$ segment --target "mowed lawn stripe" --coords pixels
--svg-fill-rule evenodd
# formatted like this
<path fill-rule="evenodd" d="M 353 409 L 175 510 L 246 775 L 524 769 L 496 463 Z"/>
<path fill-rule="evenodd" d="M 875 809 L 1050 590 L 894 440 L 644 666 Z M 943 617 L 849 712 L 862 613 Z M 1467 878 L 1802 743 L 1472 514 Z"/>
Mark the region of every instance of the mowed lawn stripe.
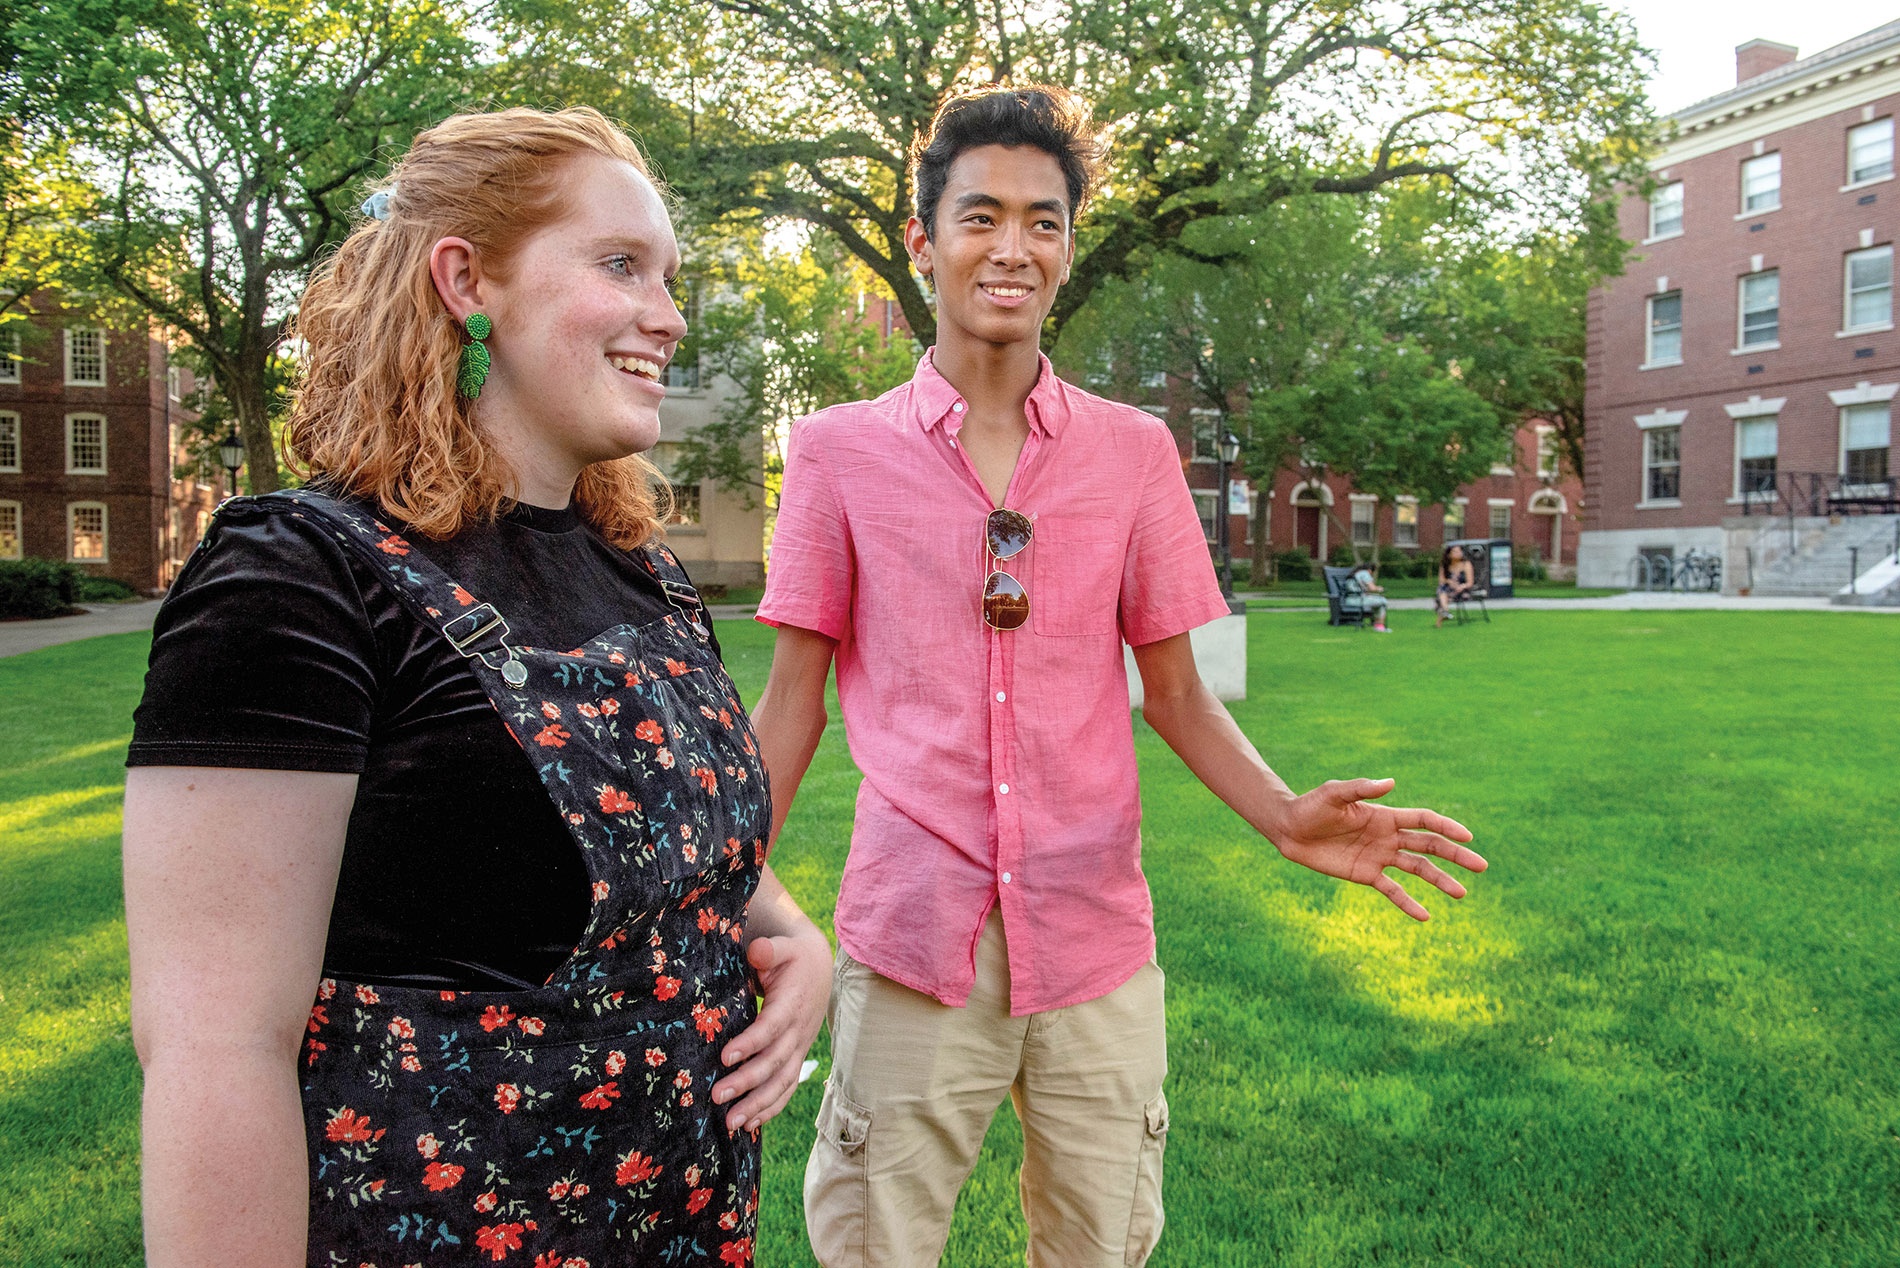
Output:
<path fill-rule="evenodd" d="M 1209 795 L 1137 719 L 1146 811 L 1144 851 L 1168 981 L 1173 1125 L 1167 1164 L 1168 1227 L 1156 1265 L 1892 1264 L 1900 1261 L 1900 936 L 1894 896 L 1899 624 L 1877 616 L 1781 613 L 1525 613 L 1434 632 L 1425 614 L 1399 613 L 1385 639 L 1289 612 L 1250 623 L 1250 698 L 1233 712 L 1271 762 L 1299 788 L 1330 776 L 1393 775 L 1395 803 L 1432 805 L 1469 823 L 1494 865 L 1461 905 L 1405 878 L 1435 916 L 1416 926 L 1368 890 L 1348 889 L 1285 864 Z M 145 637 L 131 634 L 0 660 L 0 1237 L 8 1262 L 120 1264 L 137 1260 L 136 1075 L 127 1030 L 116 833 L 120 762 L 143 667 Z M 773 866 L 816 916 L 829 924 L 857 787 L 834 704 L 828 731 Z M 1011 1159 L 1021 1134 L 1005 1106 L 963 1197 L 946 1264 L 1020 1264 L 1023 1244 Z M 819 1092 L 815 1079 L 768 1132 L 760 1263 L 808 1264 L 797 1197 Z M 729 663 L 749 701 L 762 688 L 772 633 L 747 621 L 720 623 Z"/>

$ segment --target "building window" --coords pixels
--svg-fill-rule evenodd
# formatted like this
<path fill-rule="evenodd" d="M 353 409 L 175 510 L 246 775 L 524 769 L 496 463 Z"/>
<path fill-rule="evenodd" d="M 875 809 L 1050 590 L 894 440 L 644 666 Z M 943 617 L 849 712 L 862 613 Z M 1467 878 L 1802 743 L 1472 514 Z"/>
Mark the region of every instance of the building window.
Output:
<path fill-rule="evenodd" d="M 1841 411 L 1843 457 L 1842 471 L 1848 482 L 1855 484 L 1882 484 L 1890 477 L 1889 454 L 1891 436 L 1889 404 L 1882 402 L 1846 406 Z"/>
<path fill-rule="evenodd" d="M 68 505 L 68 559 L 73 561 L 104 562 L 108 557 L 107 507 L 100 503 L 73 503 Z"/>
<path fill-rule="evenodd" d="M 1512 506 L 1492 504 L 1489 508 L 1489 519 L 1490 537 L 1496 539 L 1509 539 L 1511 535 Z"/>
<path fill-rule="evenodd" d="M 1772 269 L 1742 277 L 1740 281 L 1740 314 L 1738 347 L 1743 349 L 1779 343 L 1779 289 L 1778 270 Z"/>
<path fill-rule="evenodd" d="M 1850 129 L 1848 133 L 1848 184 L 1854 184 L 1893 176 L 1894 137 L 1892 117 L 1887 117 Z"/>
<path fill-rule="evenodd" d="M 0 472 L 17 473 L 21 471 L 21 424 L 19 415 L 12 413 L 0 413 Z"/>
<path fill-rule="evenodd" d="M 19 384 L 22 380 L 20 345 L 20 335 L 17 329 L 0 332 L 0 383 Z"/>
<path fill-rule="evenodd" d="M 13 501 L 0 501 L 0 559 L 19 560 L 22 556 L 21 529 L 21 504 Z"/>
<path fill-rule="evenodd" d="M 1445 505 L 1443 535 L 1447 542 L 1463 536 L 1465 526 L 1466 506 L 1462 501 Z"/>
<path fill-rule="evenodd" d="M 1190 410 L 1190 424 L 1192 431 L 1192 445 L 1191 456 L 1194 461 L 1218 462 L 1218 443 L 1220 415 L 1216 410 L 1199 408 Z"/>
<path fill-rule="evenodd" d="M 104 386 L 106 382 L 105 369 L 105 334 L 101 328 L 69 328 L 64 332 L 65 340 L 66 384 L 78 386 Z"/>
<path fill-rule="evenodd" d="M 1892 245 L 1886 245 L 1850 253 L 1846 256 L 1844 326 L 1845 331 L 1889 327 L 1892 323 Z"/>
<path fill-rule="evenodd" d="M 1741 169 L 1742 191 L 1742 213 L 1750 213 L 1774 210 L 1780 206 L 1781 158 L 1779 151 L 1744 160 Z"/>
<path fill-rule="evenodd" d="M 1649 236 L 1652 240 L 1680 235 L 1683 229 L 1684 182 L 1677 181 L 1658 188 L 1649 203 Z"/>
<path fill-rule="evenodd" d="M 1655 365 L 1681 363 L 1682 294 L 1678 291 L 1651 297 L 1648 301 L 1648 324 L 1646 354 L 1646 364 Z"/>
<path fill-rule="evenodd" d="M 67 416 L 67 474 L 106 474 L 105 429 L 107 420 L 101 415 L 75 414 Z"/>
<path fill-rule="evenodd" d="M 1418 522 L 1418 507 L 1416 502 L 1398 502 L 1395 507 L 1394 532 L 1394 545 L 1401 547 L 1415 547 L 1419 545 Z"/>
<path fill-rule="evenodd" d="M 1376 502 L 1355 498 L 1351 505 L 1351 528 L 1353 544 L 1359 546 L 1370 546 L 1376 542 L 1376 518 L 1377 506 Z"/>
<path fill-rule="evenodd" d="M 174 402 L 182 401 L 181 388 L 181 369 L 176 366 L 170 366 L 167 371 L 167 390 L 168 398 Z"/>
<path fill-rule="evenodd" d="M 687 485 L 672 484 L 673 512 L 666 523 L 683 526 L 697 526 L 701 524 L 702 508 L 702 486 L 699 482 Z"/>
<path fill-rule="evenodd" d="M 1741 418 L 1737 422 L 1736 444 L 1737 460 L 1737 497 L 1771 496 L 1775 487 L 1778 444 L 1778 415 Z"/>
<path fill-rule="evenodd" d="M 1559 452 L 1555 429 L 1541 426 L 1537 431 L 1537 472 L 1540 477 L 1553 478 L 1558 474 L 1559 462 Z"/>
<path fill-rule="evenodd" d="M 1650 428 L 1644 434 L 1644 500 L 1651 502 L 1679 500 L 1680 493 L 1680 426 Z"/>
<path fill-rule="evenodd" d="M 1166 370 L 1152 370 L 1142 372 L 1139 381 L 1140 386 L 1147 389 L 1154 389 L 1165 388 L 1168 376 Z"/>
<path fill-rule="evenodd" d="M 1211 544 L 1215 541 L 1218 494 L 1213 490 L 1196 490 L 1193 495 L 1203 531 L 1204 539 Z"/>

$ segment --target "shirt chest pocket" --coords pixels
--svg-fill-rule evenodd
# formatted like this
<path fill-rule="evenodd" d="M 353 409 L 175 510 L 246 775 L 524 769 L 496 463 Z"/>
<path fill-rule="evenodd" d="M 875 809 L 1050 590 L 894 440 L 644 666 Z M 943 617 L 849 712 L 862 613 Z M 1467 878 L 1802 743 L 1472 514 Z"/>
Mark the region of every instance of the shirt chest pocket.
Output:
<path fill-rule="evenodd" d="M 1125 527 L 1112 517 L 1044 514 L 1036 520 L 1033 543 L 1033 578 L 1029 589 L 1031 613 L 1028 628 L 1036 634 L 1058 637 L 1096 636 L 1117 633 L 1120 593 L 1126 552 Z"/>

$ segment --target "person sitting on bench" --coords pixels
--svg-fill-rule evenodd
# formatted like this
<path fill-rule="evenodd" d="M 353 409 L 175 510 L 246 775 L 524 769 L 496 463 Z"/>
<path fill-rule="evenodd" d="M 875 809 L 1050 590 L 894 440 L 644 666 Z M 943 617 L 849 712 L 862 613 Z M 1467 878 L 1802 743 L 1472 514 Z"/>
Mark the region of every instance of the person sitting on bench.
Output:
<path fill-rule="evenodd" d="M 1386 623 L 1387 602 L 1383 590 L 1368 567 L 1362 565 L 1353 572 L 1352 580 L 1359 590 L 1359 605 L 1371 615 L 1372 628 L 1375 632 L 1390 633 Z"/>
<path fill-rule="evenodd" d="M 1436 613 L 1435 628 L 1441 625 L 1449 613 L 1451 604 L 1465 598 L 1473 588 L 1473 571 L 1462 547 L 1454 545 L 1445 550 L 1441 561 L 1436 599 Z"/>

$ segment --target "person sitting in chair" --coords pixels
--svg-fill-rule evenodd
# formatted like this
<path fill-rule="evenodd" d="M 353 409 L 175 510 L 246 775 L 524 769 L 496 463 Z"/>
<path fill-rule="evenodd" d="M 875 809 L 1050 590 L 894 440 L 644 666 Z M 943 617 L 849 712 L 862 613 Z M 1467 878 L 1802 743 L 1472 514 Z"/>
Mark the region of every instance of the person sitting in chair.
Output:
<path fill-rule="evenodd" d="M 1461 546 L 1454 545 L 1444 550 L 1439 571 L 1439 582 L 1436 594 L 1436 613 L 1435 628 L 1443 623 L 1449 613 L 1451 604 L 1463 598 L 1471 592 L 1474 584 L 1472 567 Z"/>
<path fill-rule="evenodd" d="M 1379 585 L 1369 567 L 1361 565 L 1352 573 L 1352 581 L 1359 589 L 1358 604 L 1371 615 L 1373 631 L 1384 633 L 1390 632 L 1386 624 L 1387 601 L 1384 595 L 1383 587 Z"/>

